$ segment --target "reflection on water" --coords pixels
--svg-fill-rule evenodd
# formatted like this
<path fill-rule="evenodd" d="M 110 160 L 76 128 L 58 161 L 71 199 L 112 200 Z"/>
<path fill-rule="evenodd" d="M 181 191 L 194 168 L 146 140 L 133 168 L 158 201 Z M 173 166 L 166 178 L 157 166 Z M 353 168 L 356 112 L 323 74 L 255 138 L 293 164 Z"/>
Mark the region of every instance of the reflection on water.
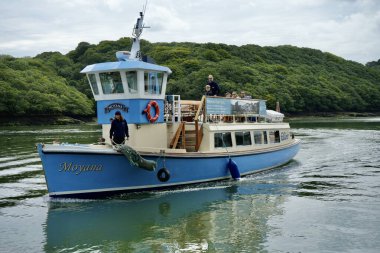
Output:
<path fill-rule="evenodd" d="M 0 252 L 195 252 L 380 252 L 380 118 L 352 119 L 330 119 L 294 120 L 290 122 L 295 134 L 303 139 L 301 150 L 294 160 L 279 169 L 245 178 L 240 181 L 229 181 L 199 185 L 172 191 L 148 193 L 129 194 L 103 200 L 53 200 L 48 197 L 41 164 L 34 146 L 38 142 L 51 142 L 55 140 L 73 143 L 94 143 L 102 132 L 97 125 L 37 127 L 14 127 L 0 128 L 0 237 Z"/>
<path fill-rule="evenodd" d="M 104 201 L 72 202 L 67 200 L 50 202 L 45 231 L 47 239 L 44 247 L 46 251 L 61 251 L 65 249 L 78 249 L 106 250 L 110 248 L 119 252 L 173 252 L 177 250 L 206 250 L 210 252 L 218 252 L 223 249 L 232 252 L 237 248 L 243 249 L 250 244 L 251 249 L 259 249 L 267 231 L 266 222 L 270 216 L 280 212 L 277 206 L 283 202 L 284 198 L 281 194 L 266 198 L 265 193 L 271 186 L 257 186 L 250 183 L 232 184 L 224 184 L 220 183 L 201 187 L 149 194 L 130 194 Z"/>

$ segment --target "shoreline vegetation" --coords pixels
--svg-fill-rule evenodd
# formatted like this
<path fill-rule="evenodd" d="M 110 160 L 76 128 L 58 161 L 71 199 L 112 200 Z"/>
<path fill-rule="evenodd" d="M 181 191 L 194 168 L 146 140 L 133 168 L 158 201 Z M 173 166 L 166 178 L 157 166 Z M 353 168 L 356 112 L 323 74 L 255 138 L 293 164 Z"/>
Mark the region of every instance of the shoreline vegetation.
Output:
<path fill-rule="evenodd" d="M 281 103 L 281 110 L 287 117 L 343 115 L 358 117 L 377 115 L 380 110 L 380 60 L 367 63 L 366 65 L 347 60 L 327 52 L 309 48 L 303 48 L 287 45 L 273 47 L 269 46 L 246 45 L 240 46 L 211 43 L 176 42 L 168 43 L 152 43 L 141 39 L 141 52 L 155 60 L 157 64 L 169 67 L 173 72 L 168 79 L 167 94 L 179 94 L 183 100 L 198 100 L 203 96 L 208 74 L 212 74 L 221 88 L 221 95 L 235 91 L 239 93 L 243 91 L 252 97 L 266 100 L 268 109 L 273 109 L 277 101 Z M 96 106 L 87 77 L 79 72 L 86 66 L 96 63 L 116 61 L 115 52 L 122 50 L 128 50 L 131 46 L 131 38 L 126 37 L 115 41 L 102 41 L 96 45 L 81 41 L 75 49 L 66 54 L 58 52 L 44 52 L 34 57 L 19 58 L 0 54 L 0 125 L 40 123 L 45 124 L 74 124 L 91 121 L 96 111 Z"/>
<path fill-rule="evenodd" d="M 68 125 L 87 124 L 92 123 L 97 124 L 95 117 L 80 117 L 58 116 L 32 116 L 28 117 L 24 116 L 23 117 L 18 116 L 14 117 L 0 117 L 0 126 L 32 126 L 37 125 L 35 126 L 44 125 Z"/>
<path fill-rule="evenodd" d="M 29 117 L 14 117 L 10 118 L 6 117 L 0 117 L 0 126 L 28 126 L 51 125 L 67 125 L 90 124 L 98 124 L 96 117 L 80 117 L 58 116 L 33 116 Z M 311 119 L 318 118 L 358 118 L 375 117 L 380 116 L 380 112 L 324 112 L 322 113 L 311 113 L 285 114 L 285 121 L 290 121 L 294 120 L 307 118 Z"/>

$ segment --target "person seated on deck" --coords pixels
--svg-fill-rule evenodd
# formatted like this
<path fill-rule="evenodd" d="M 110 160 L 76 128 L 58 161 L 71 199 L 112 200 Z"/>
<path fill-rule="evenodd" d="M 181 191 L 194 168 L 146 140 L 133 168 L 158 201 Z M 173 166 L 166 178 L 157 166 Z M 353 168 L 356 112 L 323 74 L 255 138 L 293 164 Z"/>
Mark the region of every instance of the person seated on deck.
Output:
<path fill-rule="evenodd" d="M 205 95 L 208 96 L 213 96 L 213 94 L 211 90 L 211 86 L 207 84 L 205 87 L 205 92 L 206 90 Z"/>
<path fill-rule="evenodd" d="M 227 98 L 231 98 L 231 93 L 227 91 L 225 94 L 226 99 Z"/>
<path fill-rule="evenodd" d="M 120 112 L 121 111 L 116 111 L 115 114 L 115 119 L 112 121 L 110 131 L 110 135 L 111 143 L 114 144 L 122 144 L 125 142 L 125 138 L 126 136 L 128 141 L 129 137 L 129 134 L 127 122 L 122 116 Z"/>
<path fill-rule="evenodd" d="M 252 99 L 252 97 L 248 95 L 246 95 L 245 91 L 241 91 L 240 94 L 240 98 L 243 99 Z"/>
<path fill-rule="evenodd" d="M 213 80 L 213 76 L 211 75 L 208 76 L 208 81 L 207 85 L 209 85 L 211 89 L 211 96 L 219 96 L 220 90 L 220 88 L 218 84 Z"/>
<path fill-rule="evenodd" d="M 244 123 L 246 120 L 245 116 L 240 116 L 242 115 L 238 116 L 235 116 L 235 122 L 240 123 Z"/>
<path fill-rule="evenodd" d="M 232 115 L 228 115 L 223 117 L 223 122 L 226 123 L 233 123 L 234 119 L 233 121 L 233 116 Z"/>
<path fill-rule="evenodd" d="M 238 96 L 236 91 L 234 91 L 233 90 L 232 95 L 231 97 L 235 99 L 240 99 L 240 97 Z"/>

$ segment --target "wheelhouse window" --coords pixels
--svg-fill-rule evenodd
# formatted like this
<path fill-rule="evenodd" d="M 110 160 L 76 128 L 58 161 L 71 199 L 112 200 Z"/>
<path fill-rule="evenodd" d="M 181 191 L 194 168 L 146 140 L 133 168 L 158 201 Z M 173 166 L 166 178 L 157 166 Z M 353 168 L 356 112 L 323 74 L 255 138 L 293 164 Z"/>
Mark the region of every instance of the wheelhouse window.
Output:
<path fill-rule="evenodd" d="M 254 143 L 257 144 L 262 144 L 263 142 L 263 138 L 262 131 L 254 131 Z"/>
<path fill-rule="evenodd" d="M 137 73 L 136 71 L 132 71 L 130 72 L 126 72 L 126 78 L 127 80 L 129 93 L 137 93 L 138 91 L 137 77 Z"/>
<path fill-rule="evenodd" d="M 98 88 L 95 74 L 88 74 L 88 79 L 90 83 L 92 90 L 94 94 L 95 95 L 99 95 L 99 91 Z"/>
<path fill-rule="evenodd" d="M 270 143 L 280 143 L 280 133 L 277 129 L 277 131 L 269 131 L 269 137 Z"/>
<path fill-rule="evenodd" d="M 239 146 L 244 146 L 251 145 L 251 136 L 249 131 L 245 131 L 247 132 L 235 132 L 236 145 Z"/>
<path fill-rule="evenodd" d="M 157 72 L 145 72 L 144 75 L 144 90 L 146 94 L 157 94 L 157 95 L 161 94 L 162 89 L 163 77 L 163 73 Z"/>
<path fill-rule="evenodd" d="M 108 72 L 106 73 L 99 73 L 99 75 L 103 92 L 105 94 L 111 94 L 120 93 L 124 93 L 120 72 Z"/>
<path fill-rule="evenodd" d="M 226 132 L 222 133 L 215 133 L 214 136 L 214 147 L 217 148 L 221 148 L 232 147 L 232 142 L 231 133 L 229 132 Z"/>

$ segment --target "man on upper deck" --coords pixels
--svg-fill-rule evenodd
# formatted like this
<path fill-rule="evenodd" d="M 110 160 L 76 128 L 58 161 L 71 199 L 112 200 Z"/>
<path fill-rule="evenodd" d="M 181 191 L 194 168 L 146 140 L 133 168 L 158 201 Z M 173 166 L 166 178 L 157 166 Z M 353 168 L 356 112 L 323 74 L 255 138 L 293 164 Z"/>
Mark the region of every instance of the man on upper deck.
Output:
<path fill-rule="evenodd" d="M 211 89 L 210 95 L 213 96 L 219 96 L 220 90 L 220 88 L 218 84 L 213 80 L 213 76 L 210 74 L 208 77 L 208 81 L 207 85 L 209 85 Z"/>

